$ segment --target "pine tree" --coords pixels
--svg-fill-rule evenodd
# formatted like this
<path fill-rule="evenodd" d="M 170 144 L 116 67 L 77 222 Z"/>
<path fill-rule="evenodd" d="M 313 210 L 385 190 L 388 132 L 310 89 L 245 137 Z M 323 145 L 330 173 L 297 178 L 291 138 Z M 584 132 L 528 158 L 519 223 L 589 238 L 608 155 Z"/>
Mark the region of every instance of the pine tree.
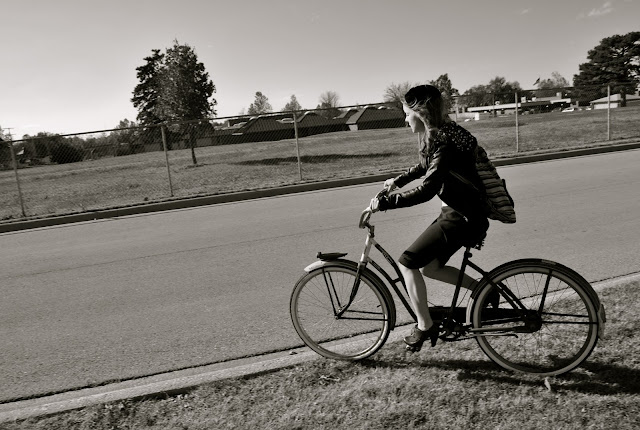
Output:
<path fill-rule="evenodd" d="M 579 74 L 574 75 L 573 81 L 575 87 L 595 85 L 611 85 L 614 93 L 620 92 L 622 96 L 622 104 L 626 106 L 626 94 L 633 92 L 635 88 L 640 82 L 640 32 L 631 32 L 625 35 L 616 35 L 602 39 L 599 45 L 588 52 L 588 62 L 579 65 Z"/>
<path fill-rule="evenodd" d="M 298 111 L 302 109 L 302 108 L 297 99 L 295 95 L 291 95 L 290 101 L 284 106 L 283 111 Z"/>
<path fill-rule="evenodd" d="M 253 103 L 249 107 L 247 111 L 248 115 L 258 115 L 272 112 L 273 108 L 269 102 L 267 97 L 258 91 L 255 95 L 255 99 Z"/>
<path fill-rule="evenodd" d="M 160 53 L 160 49 L 154 49 L 151 56 L 143 58 L 147 62 L 142 66 L 136 68 L 137 72 L 136 76 L 140 82 L 135 88 L 133 92 L 133 96 L 131 100 L 134 106 L 138 111 L 137 120 L 144 125 L 151 125 L 160 123 L 164 120 L 159 116 L 158 109 L 159 97 L 161 89 L 160 76 L 163 69 L 163 65 L 164 55 Z"/>
<path fill-rule="evenodd" d="M 193 163 L 197 164 L 195 153 L 195 147 L 198 129 L 197 124 L 186 124 L 185 121 L 204 120 L 216 115 L 215 108 L 217 101 L 211 97 L 216 92 L 216 88 L 192 47 L 174 40 L 174 45 L 163 54 L 157 49 L 152 50 L 152 55 L 145 58 L 146 64 L 137 68 L 137 76 L 140 82 L 134 89 L 132 101 L 138 112 L 137 119 L 141 125 L 154 125 L 166 122 L 175 122 L 170 135 L 186 139 L 191 149 Z"/>

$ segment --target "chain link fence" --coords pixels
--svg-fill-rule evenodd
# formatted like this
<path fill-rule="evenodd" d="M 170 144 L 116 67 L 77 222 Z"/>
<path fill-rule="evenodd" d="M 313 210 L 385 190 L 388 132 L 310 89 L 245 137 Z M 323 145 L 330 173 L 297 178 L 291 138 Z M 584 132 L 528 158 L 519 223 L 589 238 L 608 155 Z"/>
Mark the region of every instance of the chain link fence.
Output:
<path fill-rule="evenodd" d="M 174 199 L 269 188 L 301 183 L 396 172 L 416 163 L 418 142 L 406 125 L 401 107 L 388 103 L 330 109 L 266 114 L 254 117 L 243 116 L 64 135 L 55 135 L 0 143 L 0 221 L 84 212 Z M 507 94 L 484 94 L 457 97 L 450 116 L 475 136 L 493 157 L 542 150 L 560 150 L 640 138 L 640 97 L 636 92 L 623 95 L 612 92 L 612 87 L 601 86 L 589 88 L 567 88 L 525 91 Z"/>

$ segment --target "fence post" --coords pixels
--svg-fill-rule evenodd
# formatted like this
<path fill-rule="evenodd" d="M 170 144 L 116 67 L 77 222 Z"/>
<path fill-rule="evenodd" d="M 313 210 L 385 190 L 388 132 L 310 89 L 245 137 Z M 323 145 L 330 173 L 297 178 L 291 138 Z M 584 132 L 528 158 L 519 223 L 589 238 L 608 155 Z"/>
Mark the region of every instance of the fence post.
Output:
<path fill-rule="evenodd" d="M 492 117 L 495 118 L 497 117 L 497 115 L 495 107 L 495 93 L 492 93 Z"/>
<path fill-rule="evenodd" d="M 167 148 L 166 139 L 165 128 L 164 123 L 161 127 L 162 141 L 164 154 L 165 154 L 166 165 L 167 167 L 168 179 L 170 191 L 170 196 L 172 197 L 174 196 L 173 191 L 171 176 L 170 167 Z"/>
<path fill-rule="evenodd" d="M 296 114 L 297 113 L 293 112 L 294 133 L 295 137 L 296 147 L 297 158 L 298 168 L 299 180 L 301 181 L 303 180 L 301 170 L 301 160 L 299 146 L 299 139 Z"/>
<path fill-rule="evenodd" d="M 458 122 L 458 112 L 459 108 L 458 99 L 456 96 L 455 101 L 455 121 Z"/>
<path fill-rule="evenodd" d="M 518 117 L 519 113 L 518 98 L 518 93 L 516 90 L 515 95 L 515 118 L 516 138 L 516 153 L 519 152 L 519 128 Z"/>
<path fill-rule="evenodd" d="M 26 218 L 26 215 L 23 198 L 18 171 L 18 166 L 12 140 L 11 139 L 8 143 L 10 149 L 10 153 L 12 160 L 13 167 L 15 175 L 21 209 L 22 216 Z"/>
<path fill-rule="evenodd" d="M 610 127 L 610 122 L 611 102 L 611 88 L 609 84 L 607 87 L 607 96 L 608 100 L 607 111 L 607 140 L 609 141 L 611 140 Z"/>

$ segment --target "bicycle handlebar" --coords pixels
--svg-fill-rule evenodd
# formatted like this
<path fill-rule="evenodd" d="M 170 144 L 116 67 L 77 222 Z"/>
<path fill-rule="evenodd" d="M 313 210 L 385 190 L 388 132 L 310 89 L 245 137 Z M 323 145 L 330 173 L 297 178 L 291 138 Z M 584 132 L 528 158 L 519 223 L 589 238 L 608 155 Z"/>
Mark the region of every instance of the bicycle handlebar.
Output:
<path fill-rule="evenodd" d="M 361 214 L 359 224 L 359 228 L 361 229 L 366 228 L 364 227 L 368 225 L 368 222 L 373 212 L 372 212 L 370 208 L 366 208 Z"/>
<path fill-rule="evenodd" d="M 368 222 L 370 218 L 373 213 L 370 206 L 369 205 L 361 214 L 359 224 L 359 228 L 363 229 L 364 227 L 369 226 Z M 387 196 L 390 191 L 390 188 L 386 187 L 383 188 L 383 189 L 376 194 L 375 198 L 379 199 L 380 197 Z"/>

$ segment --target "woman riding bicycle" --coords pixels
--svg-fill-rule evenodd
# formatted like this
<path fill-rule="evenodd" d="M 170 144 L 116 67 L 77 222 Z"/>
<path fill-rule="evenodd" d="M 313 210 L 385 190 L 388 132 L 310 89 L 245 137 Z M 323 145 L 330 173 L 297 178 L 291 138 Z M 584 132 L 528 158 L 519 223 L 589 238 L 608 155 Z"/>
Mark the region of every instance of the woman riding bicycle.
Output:
<path fill-rule="evenodd" d="M 430 339 L 433 347 L 439 334 L 439 327 L 435 326 L 429 313 L 425 281 L 420 271 L 427 277 L 455 285 L 459 274 L 459 269 L 445 265 L 452 255 L 463 246 L 478 244 L 486 235 L 489 223 L 483 208 L 481 197 L 468 186 L 449 173 L 453 171 L 472 182 L 479 189 L 483 189 L 482 182 L 477 173 L 475 161 L 476 138 L 465 129 L 449 119 L 441 93 L 435 86 L 421 85 L 410 89 L 404 96 L 403 108 L 412 131 L 420 135 L 420 162 L 397 177 L 385 180 L 385 187 L 389 190 L 402 187 L 414 180 L 424 176 L 423 183 L 408 191 L 372 199 L 370 207 L 373 212 L 412 206 L 426 202 L 438 195 L 443 204 L 441 214 L 407 249 L 399 259 L 399 267 L 405 280 L 411 303 L 417 317 L 417 323 L 410 335 L 404 338 L 406 344 L 419 350 L 425 340 Z M 462 286 L 469 289 L 476 280 L 465 274 Z"/>

